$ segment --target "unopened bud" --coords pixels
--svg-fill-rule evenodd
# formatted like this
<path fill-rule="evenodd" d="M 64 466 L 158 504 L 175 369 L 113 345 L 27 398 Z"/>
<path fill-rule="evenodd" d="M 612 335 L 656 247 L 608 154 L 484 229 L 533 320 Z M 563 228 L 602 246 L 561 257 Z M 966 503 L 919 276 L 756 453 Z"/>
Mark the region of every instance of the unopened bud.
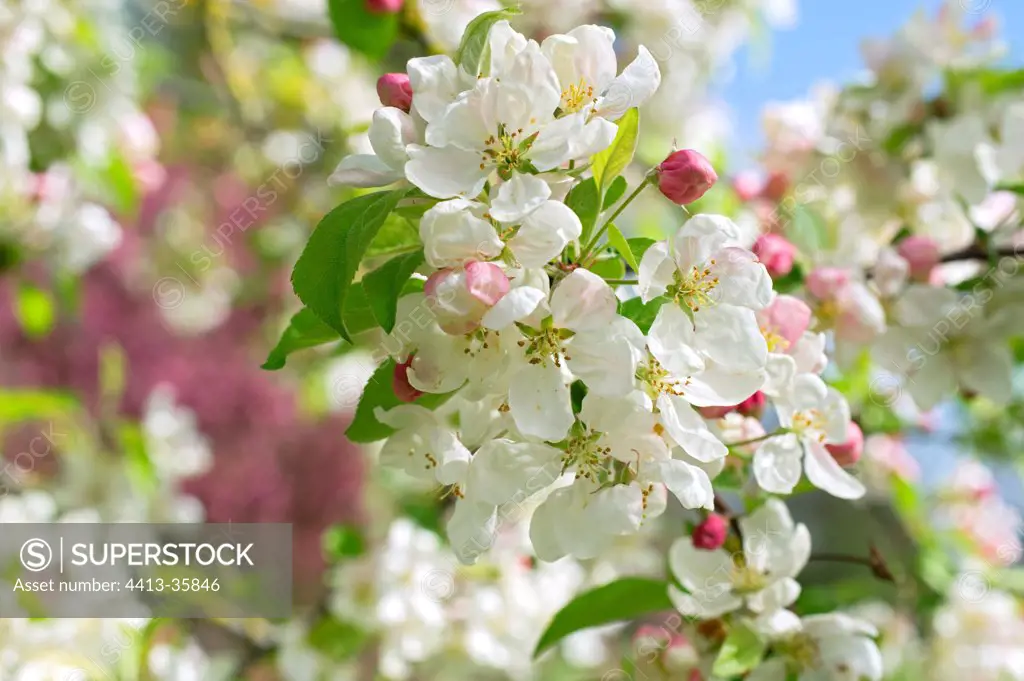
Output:
<path fill-rule="evenodd" d="M 388 73 L 378 78 L 376 89 L 382 105 L 397 108 L 409 113 L 412 103 L 413 93 L 409 77 L 406 73 Z"/>
<path fill-rule="evenodd" d="M 656 169 L 658 187 L 664 195 L 676 204 L 687 205 L 701 198 L 717 181 L 718 177 L 710 162 L 697 151 L 687 149 L 673 152 Z"/>
<path fill-rule="evenodd" d="M 692 537 L 693 546 L 698 549 L 711 550 L 720 548 L 725 542 L 728 532 L 728 522 L 722 515 L 711 513 L 694 529 Z"/>
<path fill-rule="evenodd" d="M 896 250 L 909 264 L 910 274 L 913 279 L 920 282 L 927 282 L 935 266 L 939 264 L 941 256 L 937 243 L 929 237 L 917 235 L 912 235 L 901 241 Z"/>
<path fill-rule="evenodd" d="M 796 253 L 796 247 L 781 235 L 768 233 L 760 235 L 753 246 L 753 251 L 773 279 L 788 275 L 792 270 Z"/>
<path fill-rule="evenodd" d="M 393 14 L 401 11 L 404 4 L 404 0 L 366 0 L 365 6 L 368 11 L 375 14 Z"/>
<path fill-rule="evenodd" d="M 399 400 L 403 402 L 412 402 L 422 395 L 422 392 L 413 387 L 409 381 L 408 376 L 408 371 L 413 359 L 412 355 L 404 362 L 396 365 L 393 376 L 393 389 L 394 393 Z"/>
<path fill-rule="evenodd" d="M 775 203 L 777 203 L 785 197 L 789 187 L 789 179 L 787 174 L 781 171 L 773 171 L 769 176 L 761 190 L 761 197 Z"/>
<path fill-rule="evenodd" d="M 854 422 L 850 421 L 847 430 L 847 437 L 846 441 L 840 444 L 827 444 L 826 448 L 839 465 L 845 467 L 852 466 L 858 462 L 863 451 L 864 439 L 863 433 L 860 427 Z"/>
<path fill-rule="evenodd" d="M 850 283 L 850 276 L 847 270 L 834 267 L 821 267 L 812 271 L 806 278 L 806 287 L 814 297 L 820 300 L 830 300 L 835 298 L 838 293 Z"/>
<path fill-rule="evenodd" d="M 737 406 L 736 410 L 745 416 L 750 416 L 759 417 L 765 406 L 767 398 L 763 392 L 757 391 L 752 395 Z"/>
<path fill-rule="evenodd" d="M 734 176 L 732 183 L 733 189 L 740 201 L 744 203 L 748 202 L 759 196 L 762 190 L 763 184 L 760 178 L 752 172 L 748 171 L 743 171 Z"/>

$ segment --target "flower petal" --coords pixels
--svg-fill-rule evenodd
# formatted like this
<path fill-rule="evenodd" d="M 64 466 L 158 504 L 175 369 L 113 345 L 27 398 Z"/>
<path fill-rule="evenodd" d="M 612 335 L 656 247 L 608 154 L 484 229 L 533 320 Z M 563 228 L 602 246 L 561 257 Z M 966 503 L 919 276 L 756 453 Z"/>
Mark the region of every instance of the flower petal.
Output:
<path fill-rule="evenodd" d="M 407 148 L 411 160 L 405 166 L 405 178 L 430 196 L 443 199 L 458 197 L 475 197 L 482 191 L 489 173 L 489 169 L 480 169 L 480 156 L 475 152 L 462 150 L 455 147 L 436 148 L 411 145 Z"/>
<path fill-rule="evenodd" d="M 495 330 L 502 330 L 507 328 L 517 321 L 523 320 L 534 312 L 546 297 L 543 291 L 529 286 L 522 286 L 512 289 L 501 298 L 483 317 L 481 322 L 484 327 Z"/>
<path fill-rule="evenodd" d="M 491 505 L 465 500 L 456 502 L 455 509 L 446 527 L 451 547 L 457 558 L 462 564 L 474 564 L 479 555 L 490 549 L 497 525 L 496 508 Z"/>
<path fill-rule="evenodd" d="M 492 217 L 500 222 L 512 224 L 521 222 L 528 215 L 542 206 L 551 195 L 550 186 L 543 180 L 535 176 L 517 173 L 508 181 L 501 184 L 498 188 L 496 196 L 491 202 L 489 212 Z"/>
<path fill-rule="evenodd" d="M 802 460 L 803 454 L 800 441 L 793 435 L 787 434 L 769 439 L 758 448 L 753 457 L 753 469 L 757 483 L 765 491 L 778 494 L 790 494 L 802 475 Z"/>
<path fill-rule="evenodd" d="M 706 472 L 696 466 L 677 459 L 653 462 L 658 471 L 660 477 L 666 487 L 679 501 L 683 507 L 689 509 L 699 508 L 714 509 L 714 494 L 710 480 Z"/>
<path fill-rule="evenodd" d="M 515 237 L 509 241 L 509 248 L 523 266 L 529 268 L 540 268 L 559 256 L 567 244 L 579 238 L 583 228 L 579 218 L 564 202 L 546 201 L 525 218 Z"/>
<path fill-rule="evenodd" d="M 676 269 L 675 263 L 670 255 L 667 243 L 662 241 L 651 245 L 645 252 L 639 264 L 638 280 L 640 296 L 643 302 L 646 303 L 659 296 L 664 294 L 668 286 L 672 284 Z"/>
<path fill-rule="evenodd" d="M 617 302 L 614 291 L 602 278 L 588 270 L 580 268 L 573 271 L 553 289 L 550 300 L 551 311 L 556 327 L 571 329 L 577 331 L 606 327 L 613 322 L 616 316 Z"/>
<path fill-rule="evenodd" d="M 661 306 L 649 330 L 647 344 L 651 353 L 659 363 L 675 377 L 684 378 L 701 371 L 705 368 L 704 360 L 695 348 L 696 338 L 693 323 L 688 315 L 672 302 Z"/>
<path fill-rule="evenodd" d="M 328 179 L 328 184 L 332 186 L 349 186 L 361 188 L 370 188 L 386 186 L 404 178 L 402 170 L 396 170 L 385 163 L 374 154 L 354 154 L 344 157 Z"/>
<path fill-rule="evenodd" d="M 863 484 L 840 466 L 824 446 L 817 442 L 808 442 L 806 446 L 805 467 L 807 476 L 812 484 L 834 496 L 844 499 L 858 499 L 865 495 L 866 490 Z"/>
<path fill-rule="evenodd" d="M 398 108 L 390 107 L 382 107 L 374 112 L 368 135 L 372 147 L 377 156 L 392 169 L 401 170 L 409 159 L 405 148 L 416 140 L 415 124 L 411 116 Z"/>
<path fill-rule="evenodd" d="M 445 55 L 410 59 L 407 64 L 407 70 L 414 96 L 412 106 L 424 121 L 430 123 L 440 118 L 449 104 L 454 100 L 461 89 L 457 68 L 451 58 Z"/>
<path fill-rule="evenodd" d="M 607 90 L 596 104 L 596 114 L 611 120 L 618 120 L 628 109 L 643 105 L 654 93 L 661 83 L 661 74 L 657 62 L 645 46 L 639 46 L 637 56 L 609 86 Z"/>
<path fill-rule="evenodd" d="M 525 435 L 553 442 L 563 440 L 574 421 L 569 390 L 565 383 L 560 369 L 550 362 L 546 365 L 523 364 L 510 378 L 509 393 L 509 404 L 511 413 L 518 429 Z"/>
<path fill-rule="evenodd" d="M 686 453 L 699 461 L 706 463 L 723 458 L 728 454 L 728 449 L 708 428 L 704 420 L 683 397 L 672 395 L 660 395 L 657 401 L 662 423 L 669 435 Z"/>
<path fill-rule="evenodd" d="M 491 223 L 477 216 L 473 211 L 480 205 L 461 199 L 439 202 L 422 216 L 419 230 L 426 260 L 431 266 L 440 268 L 464 265 L 467 261 L 486 260 L 497 257 L 503 249 L 504 245 Z"/>

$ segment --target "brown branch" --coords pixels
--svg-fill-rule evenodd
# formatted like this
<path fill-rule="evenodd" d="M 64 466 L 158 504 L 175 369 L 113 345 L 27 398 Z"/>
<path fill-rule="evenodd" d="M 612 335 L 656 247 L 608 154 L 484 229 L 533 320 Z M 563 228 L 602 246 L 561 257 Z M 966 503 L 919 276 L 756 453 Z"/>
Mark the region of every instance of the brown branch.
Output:
<path fill-rule="evenodd" d="M 877 547 L 872 544 L 869 548 L 869 556 L 867 557 L 836 553 L 815 553 L 810 556 L 810 561 L 835 562 L 859 565 L 869 568 L 878 580 L 895 583 L 895 578 Z"/>

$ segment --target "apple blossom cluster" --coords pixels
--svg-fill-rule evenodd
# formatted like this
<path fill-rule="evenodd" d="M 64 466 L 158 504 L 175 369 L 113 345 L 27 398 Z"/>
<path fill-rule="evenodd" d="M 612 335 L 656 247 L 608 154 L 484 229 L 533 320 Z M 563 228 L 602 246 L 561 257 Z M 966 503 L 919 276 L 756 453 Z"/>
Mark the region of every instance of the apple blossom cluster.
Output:
<path fill-rule="evenodd" d="M 808 100 L 772 105 L 763 116 L 767 142 L 764 177 L 737 176 L 734 189 L 745 205 L 740 221 L 760 232 L 753 248 L 775 278 L 789 278 L 812 309 L 821 329 L 832 333 L 838 362 L 847 369 L 868 352 L 875 367 L 881 401 L 906 401 L 925 411 L 956 395 L 981 396 L 1002 405 L 1011 400 L 1013 358 L 1008 341 L 1020 335 L 1019 267 L 1024 168 L 1024 101 L 1013 72 L 996 65 L 1005 49 L 996 35 L 994 17 L 977 17 L 963 3 L 948 2 L 933 17 L 921 12 L 892 39 L 866 41 L 863 50 L 869 71 L 862 83 L 842 89 L 819 87 Z"/>
<path fill-rule="evenodd" d="M 822 382 L 824 337 L 811 331 L 811 308 L 795 298 L 774 295 L 767 268 L 740 241 L 736 226 L 722 215 L 694 214 L 670 240 L 646 244 L 633 280 L 608 280 L 595 271 L 599 239 L 624 206 L 649 183 L 679 205 L 696 201 L 718 178 L 706 159 L 691 150 L 673 152 L 598 229 L 584 227 L 575 198 L 587 182 L 602 194 L 612 178 L 599 178 L 637 133 L 634 108 L 650 98 L 660 83 L 659 66 L 642 46 L 635 60 L 618 73 L 611 30 L 587 25 L 536 43 L 499 20 L 488 30 L 481 73 L 443 56 L 409 60 L 407 74 L 386 74 L 377 86 L 385 106 L 375 112 L 369 134 L 374 153 L 345 157 L 331 178 L 334 183 L 370 188 L 405 181 L 419 191 L 422 289 L 397 299 L 397 320 L 426 319 L 424 323 L 398 324 L 384 344 L 395 361 L 392 382 L 399 406 L 373 408 L 374 417 L 393 432 L 381 448 L 380 462 L 442 486 L 456 501 L 447 532 L 458 559 L 472 563 L 490 544 L 505 507 L 542 492 L 547 495 L 532 516 L 530 536 L 539 559 L 593 558 L 614 540 L 664 512 L 669 492 L 687 509 L 715 508 L 711 478 L 726 466 L 730 445 L 699 410 L 731 408 L 750 399 L 771 400 L 782 425 L 762 438 L 752 457 L 755 480 L 765 492 L 790 493 L 802 476 L 836 496 L 857 499 L 865 490 L 827 448 L 847 442 L 851 417 L 843 397 Z M 424 399 L 444 395 L 444 404 L 433 409 Z M 640 293 L 631 302 L 619 284 Z M 300 281 L 301 259 L 292 281 Z"/>
<path fill-rule="evenodd" d="M 5 36 L 0 51 L 0 208 L 5 214 L 0 237 L 5 244 L 43 255 L 54 268 L 74 275 L 82 272 L 120 244 L 123 230 L 105 205 L 117 182 L 108 178 L 110 168 L 123 163 L 134 177 L 125 182 L 145 184 L 162 172 L 154 160 L 158 144 L 153 124 L 134 104 L 134 71 L 114 56 L 128 39 L 95 8 L 83 8 L 74 3 L 57 1 L 44 3 L 18 2 L 0 12 L 0 35 Z M 64 91 L 50 91 L 54 83 L 71 82 Z M 90 65 L 106 75 L 98 77 Z M 88 41 L 82 36 L 94 33 Z"/>

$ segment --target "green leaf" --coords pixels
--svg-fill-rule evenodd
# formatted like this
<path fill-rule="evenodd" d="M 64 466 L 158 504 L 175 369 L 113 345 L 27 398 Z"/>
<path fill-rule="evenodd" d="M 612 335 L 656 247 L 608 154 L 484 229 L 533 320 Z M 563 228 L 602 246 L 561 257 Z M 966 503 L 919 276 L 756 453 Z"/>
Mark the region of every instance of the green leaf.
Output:
<path fill-rule="evenodd" d="M 1019 93 L 1024 87 L 1024 69 L 1005 70 L 1001 69 L 988 69 L 980 72 L 978 78 L 981 88 L 986 94 L 995 95 L 1004 92 L 1014 92 Z"/>
<path fill-rule="evenodd" d="M 1011 567 L 997 569 L 992 573 L 991 578 L 996 588 L 1012 593 L 1019 597 L 1024 597 L 1024 567 Z M 1005 546 L 1008 554 L 1011 548 L 1009 544 Z"/>
<path fill-rule="evenodd" d="M 117 212 L 125 216 L 135 216 L 139 203 L 139 189 L 135 174 L 128 162 L 120 153 L 111 157 L 108 163 L 100 172 L 110 202 Z"/>
<path fill-rule="evenodd" d="M 156 468 L 151 459 L 147 450 L 145 434 L 138 425 L 128 423 L 121 426 L 117 433 L 118 438 L 125 460 L 125 466 L 129 475 L 135 484 L 151 493 L 158 489 L 159 479 Z"/>
<path fill-rule="evenodd" d="M 376 13 L 368 11 L 366 0 L 328 0 L 328 11 L 335 33 L 341 42 L 375 60 L 381 59 L 387 55 L 398 35 L 399 25 L 399 13 Z"/>
<path fill-rule="evenodd" d="M 379 407 L 386 411 L 403 403 L 395 396 L 392 384 L 396 364 L 394 360 L 390 359 L 376 370 L 367 384 L 359 401 L 354 418 L 346 432 L 348 439 L 356 443 L 368 443 L 383 439 L 394 433 L 393 429 L 378 421 L 374 413 L 375 409 Z M 434 394 L 426 393 L 419 397 L 414 403 L 432 410 L 446 401 L 455 392 L 443 394 Z"/>
<path fill-rule="evenodd" d="M 588 392 L 588 389 L 585 383 L 580 380 L 575 380 L 570 386 L 571 403 L 572 405 L 573 413 L 578 414 L 582 408 L 582 403 Z"/>
<path fill-rule="evenodd" d="M 650 327 L 653 323 L 661 306 L 670 301 L 662 295 L 644 304 L 639 297 L 633 298 L 624 302 L 620 308 L 619 314 L 633 320 L 644 334 L 648 333 Z"/>
<path fill-rule="evenodd" d="M 595 178 L 588 178 L 572 188 L 566 198 L 566 203 L 576 214 L 580 219 L 582 226 L 582 233 L 579 241 L 583 244 L 588 243 L 600 212 L 600 199 Z"/>
<path fill-rule="evenodd" d="M 350 332 L 353 337 L 365 331 L 377 328 L 378 324 L 362 282 L 356 282 L 351 288 L 344 305 L 343 316 L 346 329 Z"/>
<path fill-rule="evenodd" d="M 591 171 L 599 189 L 602 194 L 628 165 L 634 156 L 638 139 L 639 113 L 638 109 L 632 108 L 625 113 L 617 123 L 618 129 L 616 136 L 609 147 L 592 158 Z"/>
<path fill-rule="evenodd" d="M 607 231 L 609 245 L 617 251 L 624 258 L 626 262 L 633 271 L 638 271 L 638 260 L 627 240 L 618 228 L 614 224 L 610 224 Z"/>
<path fill-rule="evenodd" d="M 592 264 L 588 269 L 604 279 L 615 280 L 624 278 L 626 271 L 625 265 L 622 260 L 617 254 L 611 253 L 609 257 L 599 259 Z"/>
<path fill-rule="evenodd" d="M 766 644 L 756 633 L 746 626 L 740 625 L 733 628 L 729 633 L 722 646 L 713 666 L 712 672 L 715 677 L 729 678 L 741 675 L 750 670 L 760 663 L 766 650 Z"/>
<path fill-rule="evenodd" d="M 322 320 L 341 334 L 346 340 L 351 341 L 351 336 L 341 316 L 357 270 L 365 252 L 388 216 L 405 193 L 405 189 L 377 192 L 357 197 L 335 208 L 324 217 L 314 231 L 296 264 L 292 274 L 293 289 L 300 300 Z"/>
<path fill-rule="evenodd" d="M 415 224 L 403 214 L 402 208 L 398 206 L 393 213 L 389 215 L 367 249 L 365 257 L 386 257 L 414 250 L 421 245 L 417 226 L 418 218 Z"/>
<path fill-rule="evenodd" d="M 1024 181 L 1019 183 L 1015 183 L 1001 184 L 994 187 L 994 191 L 1006 191 L 1015 193 L 1024 197 Z"/>
<path fill-rule="evenodd" d="M 114 410 L 122 399 L 126 387 L 128 370 L 128 359 L 123 348 L 113 340 L 102 344 L 99 349 L 99 369 L 98 382 L 101 399 Z"/>
<path fill-rule="evenodd" d="M 73 396 L 51 391 L 27 389 L 0 389 L 0 425 L 30 420 L 41 420 L 54 419 L 66 416 L 78 408 L 78 402 Z"/>
<path fill-rule="evenodd" d="M 672 604 L 668 597 L 668 585 L 665 581 L 642 578 L 628 577 L 606 584 L 579 595 L 557 613 L 540 638 L 533 654 L 535 658 L 569 635 L 580 630 L 623 620 L 631 620 L 646 614 L 672 609 Z"/>
<path fill-rule="evenodd" d="M 648 248 L 654 244 L 656 240 L 646 237 L 635 237 L 627 239 L 627 242 L 634 256 L 638 263 L 641 261 Z"/>
<path fill-rule="evenodd" d="M 340 340 L 338 333 L 322 321 L 308 308 L 304 308 L 293 316 L 274 348 L 270 352 L 262 368 L 266 370 L 278 370 L 285 366 L 287 356 L 296 351 L 317 346 L 328 342 Z"/>
<path fill-rule="evenodd" d="M 803 285 L 804 277 L 803 271 L 799 264 L 794 264 L 790 272 L 784 276 L 774 279 L 773 284 L 775 290 L 779 293 L 790 293 L 799 288 Z"/>
<path fill-rule="evenodd" d="M 329 562 L 335 563 L 345 559 L 357 557 L 363 554 L 365 550 L 365 538 L 358 527 L 350 525 L 339 524 L 330 527 L 325 533 L 323 539 L 324 553 Z"/>
<path fill-rule="evenodd" d="M 628 184 L 626 178 L 620 175 L 613 180 L 610 185 L 605 194 L 602 209 L 607 210 L 612 206 L 622 197 L 626 190 Z"/>
<path fill-rule="evenodd" d="M 52 330 L 55 320 L 55 307 L 53 299 L 49 293 L 43 290 L 27 284 L 22 284 L 18 289 L 15 314 L 21 328 L 29 338 L 40 338 L 45 336 Z"/>
<path fill-rule="evenodd" d="M 493 25 L 499 21 L 509 19 L 521 13 L 518 9 L 506 8 L 482 13 L 477 16 L 467 25 L 454 58 L 455 63 L 468 73 L 476 77 L 480 72 L 481 63 L 488 44 L 488 35 Z"/>
<path fill-rule="evenodd" d="M 318 621 L 310 630 L 308 636 L 308 644 L 315 650 L 320 652 L 330 659 L 338 661 L 349 659 L 358 653 L 364 646 L 369 637 L 368 633 L 359 627 L 351 623 L 339 620 L 332 615 L 327 615 Z"/>
<path fill-rule="evenodd" d="M 398 300 L 405 284 L 416 269 L 424 260 L 423 249 L 393 258 L 379 268 L 363 276 L 364 289 L 375 318 L 379 324 L 389 334 L 394 327 Z"/>
<path fill-rule="evenodd" d="M 809 256 L 827 249 L 829 244 L 829 238 L 827 234 L 827 228 L 822 217 L 816 212 L 804 205 L 798 204 L 794 209 L 786 229 L 789 240 L 804 254 Z"/>

